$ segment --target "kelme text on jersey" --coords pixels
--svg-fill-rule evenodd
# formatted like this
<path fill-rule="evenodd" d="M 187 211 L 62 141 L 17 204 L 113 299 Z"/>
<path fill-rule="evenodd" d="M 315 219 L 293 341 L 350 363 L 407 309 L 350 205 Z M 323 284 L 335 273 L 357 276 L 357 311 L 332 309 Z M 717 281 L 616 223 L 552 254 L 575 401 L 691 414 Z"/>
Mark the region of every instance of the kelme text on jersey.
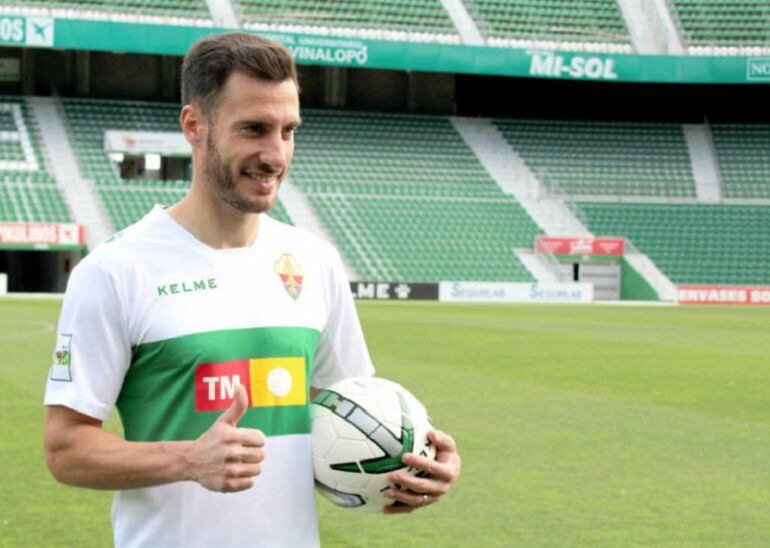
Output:
<path fill-rule="evenodd" d="M 200 291 L 217 289 L 218 287 L 216 278 L 209 278 L 207 279 L 193 280 L 171 283 L 157 286 L 157 290 L 158 296 L 163 296 L 188 293 Z"/>

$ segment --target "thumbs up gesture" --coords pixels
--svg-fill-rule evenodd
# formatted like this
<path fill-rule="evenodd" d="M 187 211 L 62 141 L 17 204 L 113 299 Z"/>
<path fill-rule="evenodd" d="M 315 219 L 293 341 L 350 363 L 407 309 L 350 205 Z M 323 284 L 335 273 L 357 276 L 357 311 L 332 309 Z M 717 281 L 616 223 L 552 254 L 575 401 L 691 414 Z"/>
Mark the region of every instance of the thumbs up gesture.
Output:
<path fill-rule="evenodd" d="M 188 457 L 190 465 L 190 478 L 196 481 L 209 490 L 221 492 L 234 492 L 248 489 L 254 485 L 253 478 L 261 473 L 261 463 L 264 458 L 265 435 L 258 429 L 238 428 L 237 424 L 248 408 L 248 396 L 245 388 L 241 385 L 236 385 L 234 401 L 217 419 L 214 424 L 191 445 Z"/>

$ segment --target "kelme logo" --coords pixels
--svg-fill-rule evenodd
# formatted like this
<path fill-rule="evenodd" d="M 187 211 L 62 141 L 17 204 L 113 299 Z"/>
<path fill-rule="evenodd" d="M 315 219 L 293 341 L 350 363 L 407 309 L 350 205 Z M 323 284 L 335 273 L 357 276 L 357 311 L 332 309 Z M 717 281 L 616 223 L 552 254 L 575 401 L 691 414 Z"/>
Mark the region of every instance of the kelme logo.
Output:
<path fill-rule="evenodd" d="M 189 293 L 217 289 L 218 287 L 216 278 L 207 278 L 209 279 L 191 280 L 166 284 L 157 286 L 157 292 L 158 296 L 164 296 Z"/>

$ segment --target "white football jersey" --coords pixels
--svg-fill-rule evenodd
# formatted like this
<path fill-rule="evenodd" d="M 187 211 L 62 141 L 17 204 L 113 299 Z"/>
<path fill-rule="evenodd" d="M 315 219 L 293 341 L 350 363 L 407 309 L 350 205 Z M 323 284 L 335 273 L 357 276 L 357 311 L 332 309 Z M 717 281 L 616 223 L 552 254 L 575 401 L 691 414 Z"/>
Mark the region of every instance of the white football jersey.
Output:
<path fill-rule="evenodd" d="M 204 433 L 231 402 L 237 383 L 246 386 L 250 406 L 238 426 L 261 429 L 267 437 L 265 461 L 253 489 L 233 494 L 216 494 L 191 481 L 116 492 L 112 515 L 116 546 L 318 546 L 318 535 L 311 460 L 309 387 L 321 388 L 347 377 L 374 373 L 340 257 L 332 246 L 308 232 L 261 215 L 259 234 L 251 246 L 232 249 L 213 249 L 195 238 L 172 219 L 160 205 L 137 223 L 104 242 L 75 268 L 67 286 L 45 398 L 46 405 L 62 405 L 103 421 L 116 406 L 128 441 L 192 440 Z"/>

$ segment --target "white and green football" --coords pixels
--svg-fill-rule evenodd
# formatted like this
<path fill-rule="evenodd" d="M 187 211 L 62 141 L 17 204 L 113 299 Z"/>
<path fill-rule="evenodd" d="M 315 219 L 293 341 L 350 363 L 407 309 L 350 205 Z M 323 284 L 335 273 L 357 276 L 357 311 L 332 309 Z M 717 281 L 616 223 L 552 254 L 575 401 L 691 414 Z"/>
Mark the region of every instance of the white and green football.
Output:
<path fill-rule="evenodd" d="M 401 460 L 404 454 L 413 453 L 434 459 L 436 450 L 426 435 L 432 428 L 430 419 L 425 408 L 411 393 L 395 382 L 373 377 L 354 377 L 336 383 L 319 393 L 312 404 L 312 450 L 315 484 L 319 492 L 337 505 L 362 511 L 376 512 L 395 501 L 382 494 L 389 487 L 394 487 L 388 480 L 388 473 L 403 469 L 414 475 L 420 475 L 419 471 L 406 467 Z"/>

